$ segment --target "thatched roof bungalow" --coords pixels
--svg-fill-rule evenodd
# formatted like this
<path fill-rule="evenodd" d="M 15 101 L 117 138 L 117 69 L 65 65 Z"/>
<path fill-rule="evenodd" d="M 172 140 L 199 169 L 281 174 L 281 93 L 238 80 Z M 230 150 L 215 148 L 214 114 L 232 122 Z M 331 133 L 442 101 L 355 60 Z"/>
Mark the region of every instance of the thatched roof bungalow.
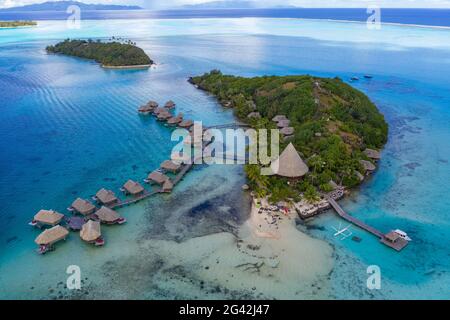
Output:
<path fill-rule="evenodd" d="M 152 108 L 153 109 L 157 108 L 159 105 L 156 101 L 152 101 L 152 100 L 148 102 L 147 105 L 148 106 Z"/>
<path fill-rule="evenodd" d="M 165 160 L 165 161 L 161 163 L 160 167 L 161 169 L 166 170 L 171 172 L 175 172 L 179 171 L 179 170 L 181 166 L 179 164 L 172 162 L 174 161 L 169 160 Z"/>
<path fill-rule="evenodd" d="M 69 233 L 69 231 L 63 227 L 58 225 L 48 229 L 45 230 L 35 239 L 35 243 L 39 245 L 44 246 L 52 245 L 57 242 L 63 240 L 65 240 Z"/>
<path fill-rule="evenodd" d="M 168 179 L 169 179 L 166 175 L 158 171 L 154 171 L 148 175 L 147 180 L 149 183 L 153 182 L 157 184 L 161 185 Z"/>
<path fill-rule="evenodd" d="M 84 199 L 78 198 L 72 203 L 72 204 L 70 208 L 72 210 L 70 211 L 75 211 L 75 212 L 86 216 L 87 215 L 92 214 L 95 210 L 95 206 L 90 202 Z"/>
<path fill-rule="evenodd" d="M 173 117 L 167 120 L 167 123 L 170 125 L 174 125 L 179 123 L 183 121 L 183 117 L 182 114 L 180 114 L 175 117 Z"/>
<path fill-rule="evenodd" d="M 144 189 L 139 183 L 132 180 L 128 180 L 123 186 L 122 189 L 124 193 L 134 195 L 132 196 L 136 196 L 142 194 L 144 191 Z"/>
<path fill-rule="evenodd" d="M 126 220 L 120 216 L 117 212 L 107 207 L 103 206 L 98 210 L 97 210 L 95 214 L 102 223 L 109 224 L 114 224 L 118 223 L 120 224 L 122 223 Z"/>
<path fill-rule="evenodd" d="M 273 173 L 279 176 L 291 178 L 298 178 L 302 177 L 308 173 L 309 169 L 296 150 L 292 143 L 291 142 L 276 160 L 272 162 L 270 167 Z"/>
<path fill-rule="evenodd" d="M 96 193 L 95 198 L 98 203 L 109 206 L 110 205 L 112 205 L 118 202 L 119 199 L 118 199 L 113 191 L 102 188 Z"/>
<path fill-rule="evenodd" d="M 164 106 L 164 107 L 168 109 L 172 109 L 174 108 L 176 104 L 171 100 L 170 100 L 166 102 Z"/>
<path fill-rule="evenodd" d="M 138 112 L 141 114 L 148 114 L 152 112 L 153 110 L 153 108 L 147 105 L 142 105 L 144 106 L 139 107 Z"/>
<path fill-rule="evenodd" d="M 34 217 L 33 223 L 35 223 L 38 225 L 43 225 L 54 226 L 60 223 L 64 216 L 64 215 L 53 210 L 40 210 Z"/>
<path fill-rule="evenodd" d="M 177 125 L 181 128 L 183 128 L 188 129 L 194 125 L 193 121 L 191 120 L 183 120 L 182 122 Z"/>

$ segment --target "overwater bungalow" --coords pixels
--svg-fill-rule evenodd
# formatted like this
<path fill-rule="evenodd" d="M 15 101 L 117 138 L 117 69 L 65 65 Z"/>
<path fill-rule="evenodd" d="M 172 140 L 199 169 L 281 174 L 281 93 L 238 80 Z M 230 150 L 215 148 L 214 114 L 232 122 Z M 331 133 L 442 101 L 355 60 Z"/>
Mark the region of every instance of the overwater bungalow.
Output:
<path fill-rule="evenodd" d="M 95 246 L 100 246 L 104 245 L 104 239 L 102 238 L 101 231 L 100 222 L 91 220 L 88 221 L 88 222 L 84 224 L 80 232 L 80 235 L 81 239 L 91 244 L 95 244 Z"/>
<path fill-rule="evenodd" d="M 292 127 L 285 127 L 281 129 L 280 132 L 283 136 L 290 136 L 294 134 L 294 128 Z"/>
<path fill-rule="evenodd" d="M 162 112 L 167 112 L 167 110 L 163 108 L 159 107 L 158 107 L 154 109 L 153 112 L 156 116 L 157 115 Z"/>
<path fill-rule="evenodd" d="M 375 160 L 379 160 L 381 159 L 381 155 L 379 151 L 372 149 L 367 148 L 362 152 L 369 158 Z"/>
<path fill-rule="evenodd" d="M 173 182 L 169 179 L 167 179 L 164 183 L 162 187 L 162 191 L 166 193 L 168 193 L 172 192 L 172 191 L 174 187 Z"/>
<path fill-rule="evenodd" d="M 183 114 L 179 113 L 181 114 L 179 114 L 175 117 L 173 117 L 167 120 L 167 123 L 170 125 L 174 125 L 179 123 L 183 121 Z"/>
<path fill-rule="evenodd" d="M 138 112 L 140 114 L 146 115 L 151 113 L 153 111 L 153 107 L 152 109 L 151 107 L 147 105 L 142 105 L 144 106 L 139 107 Z"/>
<path fill-rule="evenodd" d="M 68 209 L 69 211 L 81 214 L 85 216 L 93 213 L 96 209 L 94 205 L 90 202 L 84 199 L 78 198 L 77 198 Z"/>
<path fill-rule="evenodd" d="M 160 167 L 161 169 L 175 173 L 179 171 L 181 167 L 180 165 L 170 160 L 165 160 L 165 161 L 161 163 Z"/>
<path fill-rule="evenodd" d="M 157 108 L 159 105 L 156 101 L 153 101 L 151 100 L 146 104 L 153 109 Z"/>
<path fill-rule="evenodd" d="M 277 159 L 272 162 L 270 166 L 272 173 L 276 175 L 293 179 L 298 179 L 302 177 L 308 173 L 309 169 L 299 154 L 296 150 L 292 143 L 289 144 Z"/>
<path fill-rule="evenodd" d="M 132 180 L 128 180 L 123 186 L 121 189 L 125 194 L 134 196 L 138 196 L 144 193 L 145 190 L 139 183 Z"/>
<path fill-rule="evenodd" d="M 191 120 L 183 120 L 182 122 L 177 125 L 181 128 L 188 129 L 194 125 L 193 121 Z"/>
<path fill-rule="evenodd" d="M 172 118 L 172 114 L 168 113 L 170 112 L 164 111 L 166 112 L 162 112 L 158 113 L 157 118 L 158 120 L 162 121 L 166 120 L 170 118 Z"/>
<path fill-rule="evenodd" d="M 34 217 L 32 221 L 29 223 L 31 226 L 35 226 L 39 228 L 43 227 L 44 226 L 54 226 L 58 225 L 61 221 L 63 219 L 64 215 L 53 210 L 40 210 Z"/>
<path fill-rule="evenodd" d="M 286 116 L 284 115 L 276 115 L 272 120 L 272 121 L 277 122 L 278 122 L 282 120 L 287 120 Z"/>
<path fill-rule="evenodd" d="M 366 173 L 367 172 L 372 172 L 376 170 L 376 166 L 371 162 L 366 160 L 360 160 L 360 163 L 363 167 Z"/>
<path fill-rule="evenodd" d="M 170 179 L 166 175 L 159 171 L 152 171 L 154 172 L 150 173 L 145 181 L 148 183 L 155 183 L 161 185 L 168 179 Z"/>
<path fill-rule="evenodd" d="M 116 204 L 119 200 L 113 191 L 103 188 L 99 190 L 94 197 L 94 200 L 98 202 L 98 203 L 106 206 L 110 206 Z"/>
<path fill-rule="evenodd" d="M 164 106 L 164 108 L 171 109 L 173 109 L 174 108 L 176 104 L 171 100 L 170 100 L 166 102 Z"/>
<path fill-rule="evenodd" d="M 99 219 L 101 223 L 108 224 L 122 224 L 126 222 L 126 219 L 121 217 L 117 212 L 103 205 L 100 209 L 95 212 L 95 216 Z"/>
<path fill-rule="evenodd" d="M 69 233 L 67 229 L 58 225 L 44 231 L 35 239 L 35 243 L 39 245 L 38 253 L 45 254 L 46 252 L 54 250 L 54 244 L 62 240 L 66 239 Z"/>
<path fill-rule="evenodd" d="M 282 120 L 278 121 L 277 126 L 277 127 L 281 129 L 282 128 L 289 127 L 290 123 L 290 120 L 286 119 L 284 120 Z"/>

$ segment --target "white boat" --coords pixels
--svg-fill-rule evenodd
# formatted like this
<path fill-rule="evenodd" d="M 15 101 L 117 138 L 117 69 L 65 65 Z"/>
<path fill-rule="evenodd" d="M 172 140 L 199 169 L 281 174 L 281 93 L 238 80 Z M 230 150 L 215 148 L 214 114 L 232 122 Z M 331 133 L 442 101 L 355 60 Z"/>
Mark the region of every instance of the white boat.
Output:
<path fill-rule="evenodd" d="M 412 240 L 407 234 L 407 233 L 399 229 L 397 229 L 393 231 L 400 236 L 402 238 L 408 241 L 412 241 Z"/>

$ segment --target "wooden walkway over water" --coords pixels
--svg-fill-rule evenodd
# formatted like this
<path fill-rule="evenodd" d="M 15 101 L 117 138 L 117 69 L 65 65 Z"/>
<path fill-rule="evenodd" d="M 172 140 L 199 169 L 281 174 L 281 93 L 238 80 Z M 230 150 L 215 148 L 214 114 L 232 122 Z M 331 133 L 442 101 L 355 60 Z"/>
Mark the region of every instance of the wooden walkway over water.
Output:
<path fill-rule="evenodd" d="M 340 217 L 344 219 L 354 225 L 374 235 L 380 239 L 380 242 L 398 251 L 402 250 L 402 249 L 408 245 L 408 241 L 402 238 L 397 239 L 394 243 L 387 240 L 386 235 L 380 231 L 357 219 L 353 217 L 346 213 L 338 203 L 333 199 L 328 197 L 327 199 L 330 204 Z"/>

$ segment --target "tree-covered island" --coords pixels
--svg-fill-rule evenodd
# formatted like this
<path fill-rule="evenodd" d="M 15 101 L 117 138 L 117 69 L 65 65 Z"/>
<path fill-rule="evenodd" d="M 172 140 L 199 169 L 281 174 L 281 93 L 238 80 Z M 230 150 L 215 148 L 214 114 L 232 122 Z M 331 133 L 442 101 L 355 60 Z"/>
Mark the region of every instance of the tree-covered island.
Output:
<path fill-rule="evenodd" d="M 214 94 L 225 107 L 233 107 L 236 117 L 256 128 L 281 128 L 281 140 L 280 152 L 291 142 L 309 167 L 308 173 L 300 180 L 293 183 L 289 179 L 276 175 L 270 176 L 260 175 L 260 165 L 246 165 L 245 169 L 250 186 L 259 196 L 270 195 L 272 202 L 290 198 L 295 199 L 301 193 L 310 201 L 318 199 L 319 192 L 330 192 L 338 185 L 350 188 L 361 183 L 366 172 L 374 170 L 374 163 L 379 157 L 378 149 L 382 148 L 387 141 L 388 127 L 383 116 L 366 95 L 337 78 L 320 78 L 307 75 L 297 76 L 269 76 L 248 78 L 224 75 L 219 71 L 214 70 L 201 76 L 194 77 L 189 80 L 199 88 Z"/>
<path fill-rule="evenodd" d="M 33 21 L 0 21 L 0 28 L 12 28 L 23 27 L 27 27 L 36 26 L 37 24 L 37 22 Z"/>
<path fill-rule="evenodd" d="M 73 40 L 67 39 L 62 42 L 47 47 L 46 50 L 50 53 L 61 54 L 94 60 L 106 68 L 148 68 L 154 63 L 146 53 L 132 42 L 128 40 L 123 42 L 115 41 L 105 42 L 89 40 Z"/>

